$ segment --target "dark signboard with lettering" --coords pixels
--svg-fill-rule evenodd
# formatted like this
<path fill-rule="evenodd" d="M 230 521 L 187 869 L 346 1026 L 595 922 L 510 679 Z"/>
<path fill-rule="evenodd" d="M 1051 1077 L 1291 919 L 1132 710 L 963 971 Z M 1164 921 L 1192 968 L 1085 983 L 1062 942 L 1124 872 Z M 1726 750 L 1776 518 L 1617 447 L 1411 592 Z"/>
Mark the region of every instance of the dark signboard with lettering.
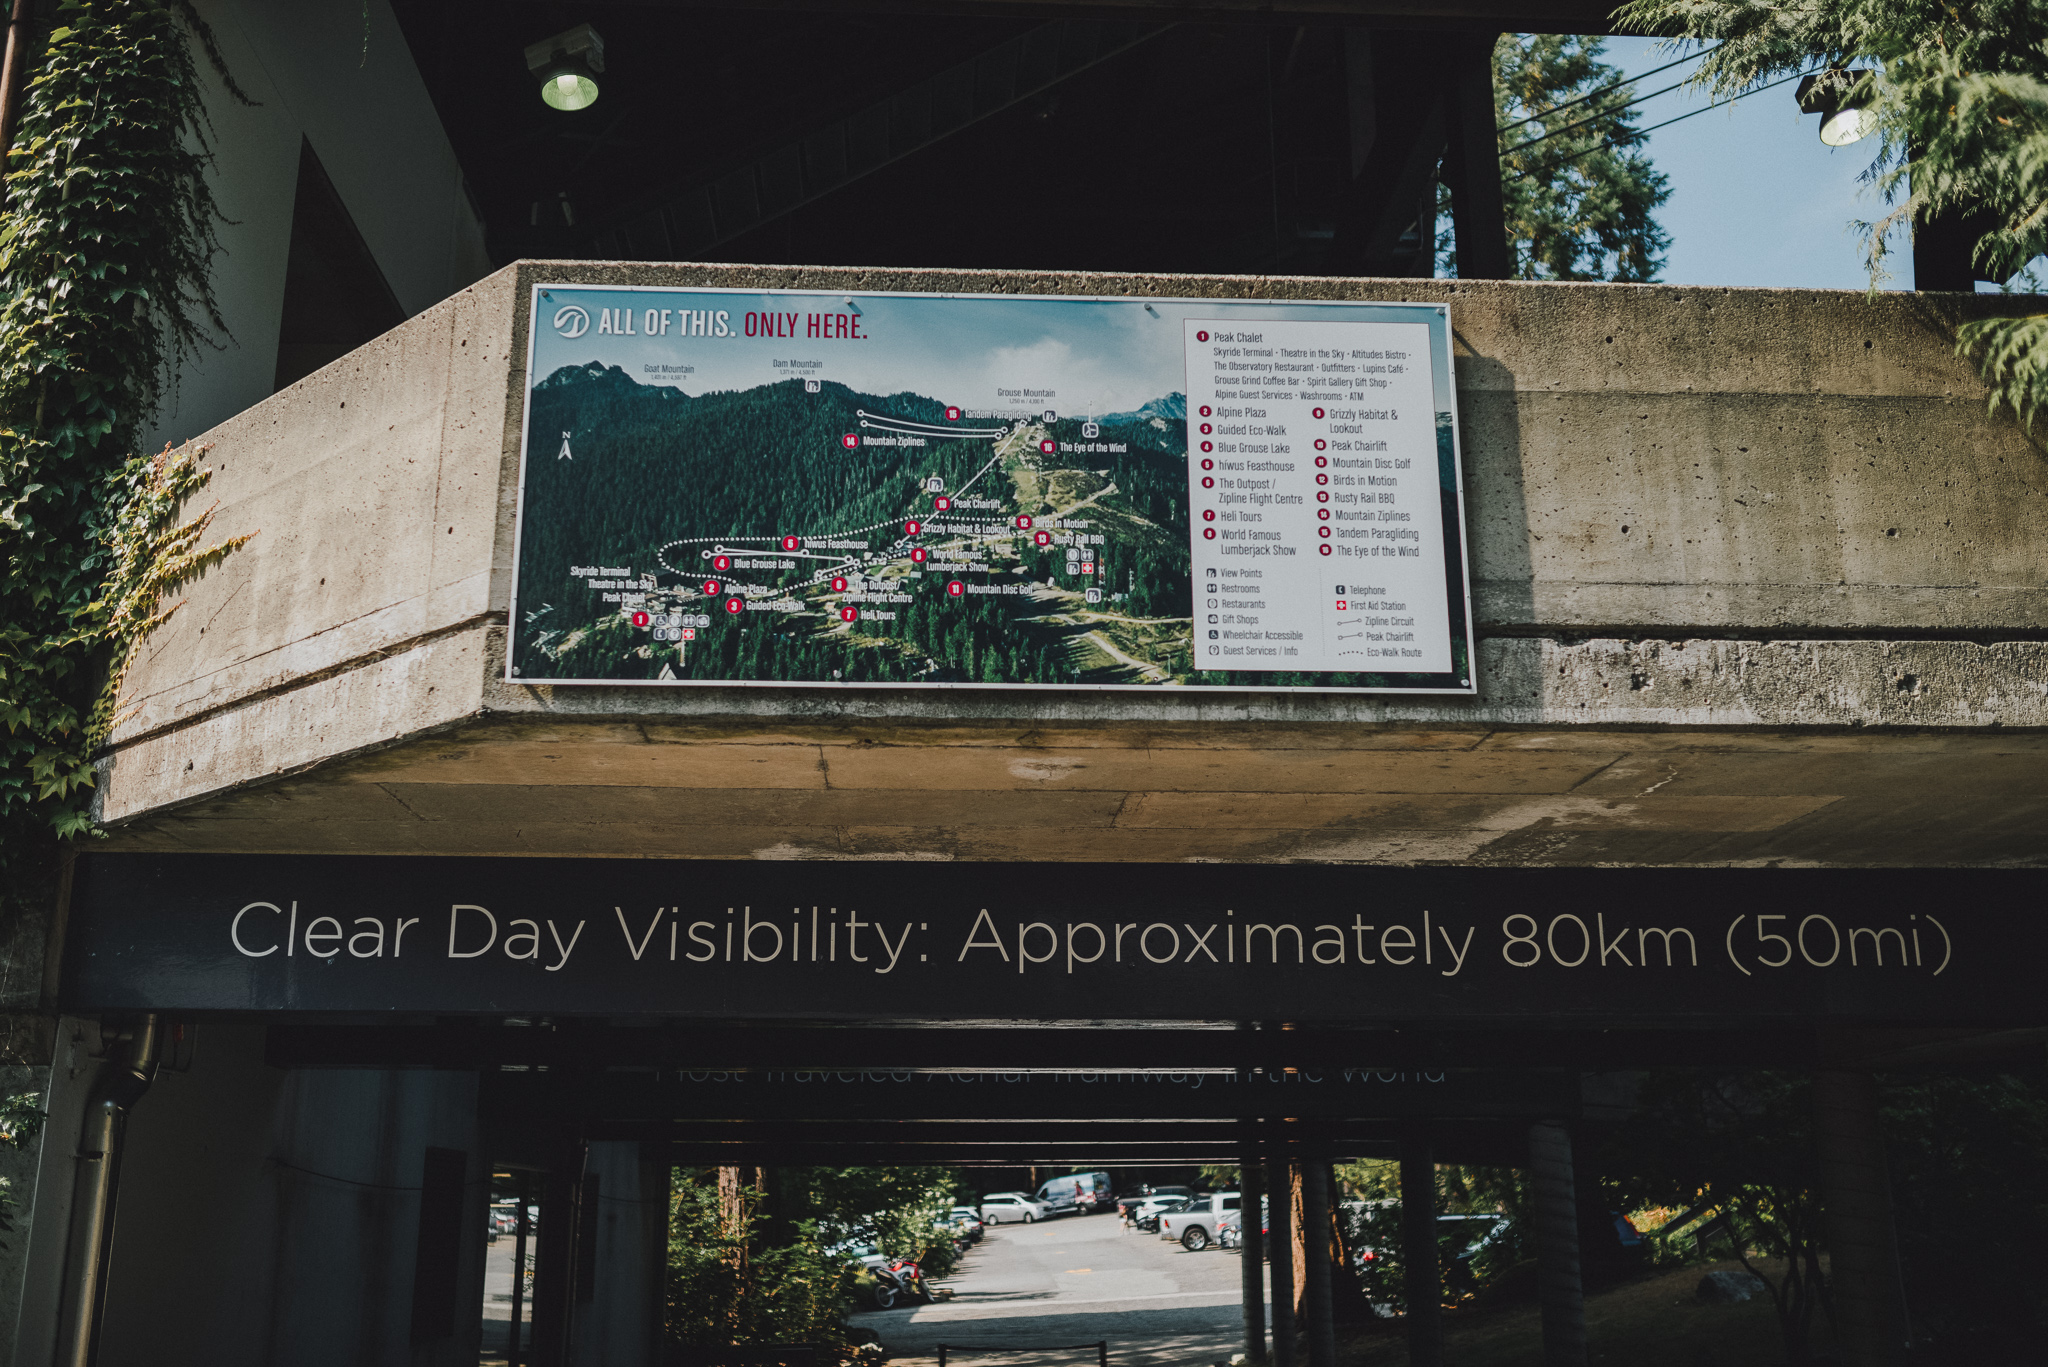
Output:
<path fill-rule="evenodd" d="M 63 1003 L 72 1010 L 583 1015 L 762 1020 L 1281 1020 L 1298 1022 L 1660 1024 L 1793 1020 L 1932 1025 L 2038 1023 L 2044 1012 L 2034 966 L 2048 933 L 2034 907 L 2040 874 L 2016 870 L 1510 870 L 1323 866 L 848 863 L 95 854 L 81 858 L 68 915 Z"/>

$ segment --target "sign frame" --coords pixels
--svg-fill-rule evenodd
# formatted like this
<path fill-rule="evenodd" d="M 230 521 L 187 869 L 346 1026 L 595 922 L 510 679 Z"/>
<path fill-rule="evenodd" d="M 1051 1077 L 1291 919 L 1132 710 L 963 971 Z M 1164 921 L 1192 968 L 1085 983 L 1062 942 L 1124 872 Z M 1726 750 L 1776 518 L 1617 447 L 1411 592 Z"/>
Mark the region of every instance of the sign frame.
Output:
<path fill-rule="evenodd" d="M 1201 297 L 890 290 L 836 290 L 652 284 L 605 284 L 541 279 L 530 286 L 521 414 L 507 649 L 502 679 L 508 684 L 555 687 L 682 687 L 923 690 L 1000 690 L 1147 693 L 1174 686 L 1221 693 L 1476 697 L 1480 691 L 1471 583 L 1471 547 L 1450 304 L 1399 300 L 1205 298 Z M 1451 669 L 1442 675 L 1356 670 L 1350 677 L 1442 679 L 1443 683 L 1292 683 L 1208 681 L 1197 672 L 1186 684 L 1146 683 L 864 679 L 626 678 L 526 677 L 520 671 L 522 573 L 529 512 L 529 463 L 532 453 L 536 361 L 544 303 L 552 290 L 598 293 L 830 300 L 856 307 L 859 300 L 988 301 L 1120 305 L 1140 308 L 1167 322 L 1169 310 L 1246 309 L 1346 312 L 1368 310 L 1409 311 L 1432 318 L 1429 363 L 1431 385 L 1441 378 L 1444 397 L 1435 419 L 1448 433 L 1448 455 L 1440 459 L 1440 495 L 1447 508 L 1441 531 L 1445 544 L 1455 539 L 1455 556 L 1446 545 L 1445 606 Z M 1188 597 L 1192 636 L 1196 593 L 1191 573 Z M 1268 670 L 1260 674 L 1295 672 L 1345 678 L 1338 672 Z"/>

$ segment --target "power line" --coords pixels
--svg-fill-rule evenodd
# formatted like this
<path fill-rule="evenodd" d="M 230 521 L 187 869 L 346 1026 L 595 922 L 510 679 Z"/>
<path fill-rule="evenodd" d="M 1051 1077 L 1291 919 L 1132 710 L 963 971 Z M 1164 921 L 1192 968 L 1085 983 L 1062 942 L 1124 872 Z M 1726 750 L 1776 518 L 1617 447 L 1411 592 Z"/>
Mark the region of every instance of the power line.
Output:
<path fill-rule="evenodd" d="M 1594 91 L 1546 111 L 1500 127 L 1496 131 L 1503 133 L 1564 111 L 1584 103 L 1612 90 L 1663 72 L 1705 56 L 1718 48 L 1719 44 L 1634 76 L 1626 76 Z"/>
<path fill-rule="evenodd" d="M 1680 88 L 1689 82 L 1681 81 L 1589 116 L 1567 125 L 1522 142 L 1502 151 L 1499 155 L 1503 157 L 1601 120 L 1618 114 L 1637 105 Z"/>
<path fill-rule="evenodd" d="M 1804 72 L 1794 74 L 1744 92 L 1729 99 L 1711 104 L 1642 129 L 1631 130 L 1617 138 L 1611 138 L 1591 148 L 1572 154 L 1541 168 L 1534 168 L 1503 182 L 1510 184 L 1553 170 L 1594 153 L 1614 146 L 1621 141 L 1631 141 L 1656 130 L 1712 110 L 1726 107 L 1748 96 L 1800 79 Z"/>

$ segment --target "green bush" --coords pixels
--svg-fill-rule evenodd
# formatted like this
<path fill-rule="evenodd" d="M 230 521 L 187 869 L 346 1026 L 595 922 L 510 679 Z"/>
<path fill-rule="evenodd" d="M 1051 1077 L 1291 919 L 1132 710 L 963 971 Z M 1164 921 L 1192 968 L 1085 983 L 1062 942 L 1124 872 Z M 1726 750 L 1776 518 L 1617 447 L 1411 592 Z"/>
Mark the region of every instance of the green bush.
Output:
<path fill-rule="evenodd" d="M 855 1355 L 841 1318 L 852 1303 L 852 1279 L 843 1262 L 826 1253 L 816 1221 L 798 1222 L 795 1241 L 777 1248 L 755 1248 L 760 1216 L 750 1209 L 739 1232 L 726 1230 L 716 1185 L 679 1172 L 673 1189 L 668 1251 L 666 1329 L 672 1343 L 691 1345 L 816 1343 Z"/>

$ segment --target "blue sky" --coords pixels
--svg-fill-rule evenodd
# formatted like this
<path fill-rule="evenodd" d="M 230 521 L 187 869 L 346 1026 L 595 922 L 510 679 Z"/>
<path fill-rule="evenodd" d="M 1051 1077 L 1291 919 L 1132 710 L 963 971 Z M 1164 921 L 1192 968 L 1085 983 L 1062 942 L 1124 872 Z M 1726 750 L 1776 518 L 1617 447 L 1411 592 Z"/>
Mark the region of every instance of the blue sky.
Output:
<path fill-rule="evenodd" d="M 1799 114 L 1790 84 L 1757 93 L 1651 133 L 1647 149 L 1656 165 L 1670 177 L 1673 194 L 1658 218 L 1672 239 L 1663 280 L 1676 284 L 1863 289 L 1869 282 L 1853 220 L 1882 218 L 1886 207 L 1858 181 L 1875 154 L 1871 140 L 1833 149 L 1818 141 L 1819 117 Z M 1604 59 L 1633 75 L 1673 61 L 1673 55 L 1648 38 L 1610 38 Z M 1684 88 L 1638 105 L 1638 127 L 1649 127 L 1711 103 L 1705 95 Z M 1638 95 L 1665 87 L 1692 73 L 1695 63 L 1641 81 Z M 1909 252 L 1895 254 L 1890 288 L 1912 288 Z"/>

